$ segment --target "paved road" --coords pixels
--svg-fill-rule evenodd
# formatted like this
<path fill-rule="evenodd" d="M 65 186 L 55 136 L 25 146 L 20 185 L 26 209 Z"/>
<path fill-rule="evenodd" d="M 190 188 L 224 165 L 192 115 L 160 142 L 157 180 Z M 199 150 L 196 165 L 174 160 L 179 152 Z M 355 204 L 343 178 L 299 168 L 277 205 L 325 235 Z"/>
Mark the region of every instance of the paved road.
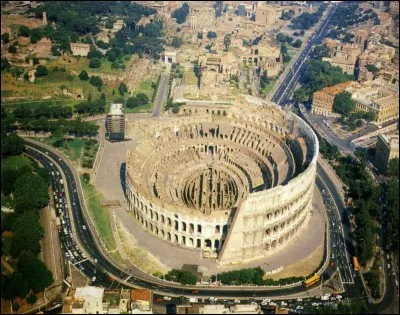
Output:
<path fill-rule="evenodd" d="M 166 97 L 167 97 L 169 78 L 170 74 L 166 72 L 165 72 L 161 74 L 161 77 L 156 97 L 155 99 L 152 117 L 156 117 L 160 116 L 162 110 L 162 106 Z"/>
<path fill-rule="evenodd" d="M 307 66 L 309 55 L 312 49 L 312 46 L 320 44 L 325 36 L 329 28 L 330 20 L 337 7 L 336 4 L 328 14 L 325 20 L 315 34 L 310 40 L 299 57 L 293 65 L 290 72 L 285 78 L 282 82 L 280 86 L 270 100 L 278 104 L 284 104 L 289 98 L 300 76 Z"/>

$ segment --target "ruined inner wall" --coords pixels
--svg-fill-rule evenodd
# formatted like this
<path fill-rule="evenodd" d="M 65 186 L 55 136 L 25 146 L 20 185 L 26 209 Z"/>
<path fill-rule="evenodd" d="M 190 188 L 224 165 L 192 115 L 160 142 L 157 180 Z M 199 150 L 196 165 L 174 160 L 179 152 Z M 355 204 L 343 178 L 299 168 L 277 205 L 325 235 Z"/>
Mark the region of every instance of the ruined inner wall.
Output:
<path fill-rule="evenodd" d="M 277 106 L 259 99 L 248 97 L 239 99 L 233 106 L 182 106 L 181 116 L 169 121 L 147 121 L 130 123 L 127 128 L 128 134 L 142 137 L 138 145 L 127 153 L 127 193 L 129 208 L 145 229 L 166 241 L 182 246 L 217 252 L 222 263 L 250 260 L 268 255 L 283 247 L 307 221 L 310 209 L 315 178 L 315 166 L 318 143 L 311 129 L 299 118 L 283 111 Z M 288 134 L 299 138 L 304 145 L 301 158 L 297 158 L 290 149 L 291 145 L 286 143 Z"/>

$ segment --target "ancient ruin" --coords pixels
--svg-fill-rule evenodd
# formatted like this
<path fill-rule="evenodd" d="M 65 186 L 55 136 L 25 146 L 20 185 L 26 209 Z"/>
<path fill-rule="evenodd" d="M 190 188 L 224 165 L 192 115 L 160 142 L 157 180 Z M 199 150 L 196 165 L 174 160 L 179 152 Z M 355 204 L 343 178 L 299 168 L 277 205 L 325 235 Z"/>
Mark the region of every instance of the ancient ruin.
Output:
<path fill-rule="evenodd" d="M 293 113 L 281 110 L 277 105 L 257 98 L 241 95 L 233 105 L 195 105 L 187 104 L 180 107 L 180 115 L 170 120 L 128 122 L 126 134 L 140 136 L 137 146 L 127 152 L 126 183 L 126 192 L 129 208 L 146 231 L 176 245 L 201 250 L 204 257 L 215 257 L 222 264 L 247 262 L 272 255 L 286 246 L 300 230 L 306 228 L 312 206 L 311 202 L 315 183 L 318 141 L 311 128 Z"/>

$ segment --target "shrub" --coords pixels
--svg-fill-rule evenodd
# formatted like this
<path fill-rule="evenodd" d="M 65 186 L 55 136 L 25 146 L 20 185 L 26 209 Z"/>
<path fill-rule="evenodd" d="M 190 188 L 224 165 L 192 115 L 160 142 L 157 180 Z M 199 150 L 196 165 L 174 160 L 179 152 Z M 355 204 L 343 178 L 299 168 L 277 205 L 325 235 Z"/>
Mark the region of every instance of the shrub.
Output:
<path fill-rule="evenodd" d="M 101 64 L 101 60 L 98 58 L 92 58 L 89 63 L 89 67 L 92 68 L 100 68 Z"/>
<path fill-rule="evenodd" d="M 48 69 L 43 65 L 38 65 L 36 69 L 35 75 L 36 77 L 40 77 L 48 75 Z"/>

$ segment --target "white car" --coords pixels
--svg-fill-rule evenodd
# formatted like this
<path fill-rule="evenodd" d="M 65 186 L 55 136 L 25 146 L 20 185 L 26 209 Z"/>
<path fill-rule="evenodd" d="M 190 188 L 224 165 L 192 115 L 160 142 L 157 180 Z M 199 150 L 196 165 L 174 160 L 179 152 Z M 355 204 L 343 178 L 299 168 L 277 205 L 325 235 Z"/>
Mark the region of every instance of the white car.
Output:
<path fill-rule="evenodd" d="M 86 230 L 86 226 L 84 225 L 82 226 L 83 230 Z"/>
<path fill-rule="evenodd" d="M 164 295 L 164 300 L 169 301 L 171 300 L 171 297 L 165 296 Z"/>
<path fill-rule="evenodd" d="M 239 304 L 242 302 L 240 300 L 236 299 L 234 301 L 235 304 Z"/>
<path fill-rule="evenodd" d="M 302 306 L 298 306 L 297 305 L 296 310 L 302 310 L 305 308 Z"/>
<path fill-rule="evenodd" d="M 95 282 L 96 281 L 96 277 L 93 277 L 92 280 L 92 282 Z"/>
<path fill-rule="evenodd" d="M 261 305 L 266 305 L 272 301 L 269 299 L 263 299 L 261 303 Z"/>
<path fill-rule="evenodd" d="M 302 302 L 304 300 L 302 298 L 298 298 L 297 301 L 298 302 Z"/>
<path fill-rule="evenodd" d="M 269 305 L 272 306 L 276 306 L 276 303 L 274 302 L 269 302 Z"/>
<path fill-rule="evenodd" d="M 281 304 L 281 306 L 287 306 L 288 304 L 286 302 L 282 301 Z"/>

